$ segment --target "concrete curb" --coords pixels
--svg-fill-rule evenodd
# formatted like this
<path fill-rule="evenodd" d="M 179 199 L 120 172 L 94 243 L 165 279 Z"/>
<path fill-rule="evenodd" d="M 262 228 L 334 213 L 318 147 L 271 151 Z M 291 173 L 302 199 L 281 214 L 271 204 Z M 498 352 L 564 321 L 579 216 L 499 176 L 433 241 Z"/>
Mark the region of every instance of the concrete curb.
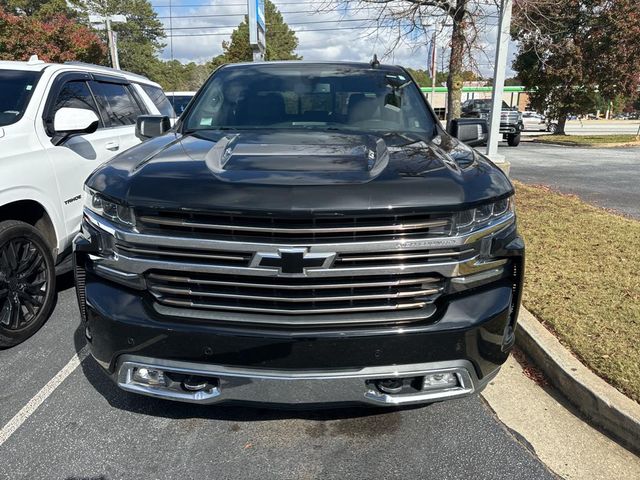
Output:
<path fill-rule="evenodd" d="M 640 147 L 640 142 L 632 142 L 610 143 L 593 144 L 585 145 L 580 145 L 575 143 L 569 142 L 565 142 L 560 140 L 556 141 L 541 141 L 535 138 L 530 140 L 531 144 L 532 143 L 547 145 L 554 145 L 575 147 L 584 148 L 627 148 Z"/>
<path fill-rule="evenodd" d="M 519 316 L 516 343 L 545 374 L 553 385 L 595 425 L 602 428 L 634 452 L 640 452 L 640 405 L 624 395 L 592 372 L 577 359 L 525 308 L 521 307 Z"/>

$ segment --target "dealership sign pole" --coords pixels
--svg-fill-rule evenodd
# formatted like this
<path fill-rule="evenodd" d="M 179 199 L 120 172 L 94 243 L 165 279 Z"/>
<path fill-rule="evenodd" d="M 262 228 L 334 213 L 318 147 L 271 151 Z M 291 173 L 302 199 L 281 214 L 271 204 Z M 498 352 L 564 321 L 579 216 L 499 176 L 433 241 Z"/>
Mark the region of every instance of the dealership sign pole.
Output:
<path fill-rule="evenodd" d="M 494 72 L 494 77 L 492 101 L 492 106 L 489 123 L 489 135 L 486 154 L 491 158 L 500 160 L 500 156 L 497 154 L 501 116 L 503 94 L 507 60 L 507 56 L 509 43 L 512 7 L 512 0 L 501 0 L 499 27 L 497 39 Z"/>
<path fill-rule="evenodd" d="M 253 53 L 253 62 L 265 60 L 266 44 L 266 33 L 265 10 L 265 4 L 264 0 L 248 0 L 248 13 L 249 35 L 249 40 Z"/>

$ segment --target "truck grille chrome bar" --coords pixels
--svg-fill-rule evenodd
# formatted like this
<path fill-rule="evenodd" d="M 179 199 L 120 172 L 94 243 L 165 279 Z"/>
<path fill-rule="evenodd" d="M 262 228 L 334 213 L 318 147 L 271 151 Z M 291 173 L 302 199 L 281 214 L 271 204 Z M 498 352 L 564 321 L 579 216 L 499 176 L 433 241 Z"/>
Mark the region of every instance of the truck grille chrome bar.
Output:
<path fill-rule="evenodd" d="M 350 253 L 346 252 L 337 254 L 334 264 L 337 275 L 340 268 L 355 267 L 373 267 L 410 264 L 425 264 L 432 262 L 460 261 L 472 257 L 476 252 L 474 248 L 458 249 L 428 250 L 410 250 L 399 253 L 386 251 L 361 253 Z M 254 252 L 250 252 L 186 249 L 168 247 L 148 246 L 142 247 L 117 242 L 116 247 L 118 252 L 126 256 L 132 255 L 132 258 L 165 260 L 169 261 L 202 263 L 208 265 L 250 267 Z"/>
<path fill-rule="evenodd" d="M 392 226 L 386 225 L 355 226 L 341 227 L 299 228 L 269 227 L 250 226 L 236 225 L 224 225 L 196 222 L 182 219 L 168 218 L 158 218 L 147 216 L 143 216 L 138 219 L 145 224 L 153 224 L 174 227 L 183 227 L 196 229 L 219 230 L 225 230 L 256 232 L 283 233 L 291 234 L 308 233 L 370 232 L 395 230 L 400 231 L 414 230 L 446 226 L 449 222 L 446 220 L 436 220 L 405 224 L 401 223 Z"/>
<path fill-rule="evenodd" d="M 174 273 L 153 272 L 147 275 L 147 286 L 158 303 L 171 306 L 213 310 L 241 311 L 266 314 L 307 315 L 317 315 L 331 313 L 384 311 L 421 308 L 433 303 L 443 290 L 443 280 L 439 278 L 411 275 L 406 278 L 380 277 L 363 280 L 351 277 L 329 278 L 323 279 L 233 276 L 225 275 L 200 275 L 189 273 L 178 274 Z"/>
<path fill-rule="evenodd" d="M 383 240 L 411 236 L 431 237 L 436 236 L 448 236 L 451 232 L 451 215 L 410 214 L 385 217 L 377 215 L 351 216 L 338 215 L 306 217 L 274 217 L 269 215 L 259 216 L 236 214 L 215 214 L 190 212 L 143 211 L 136 217 L 138 226 L 142 232 L 157 232 L 177 234 L 198 233 L 210 238 L 261 241 L 303 242 L 354 241 L 369 239 Z"/>

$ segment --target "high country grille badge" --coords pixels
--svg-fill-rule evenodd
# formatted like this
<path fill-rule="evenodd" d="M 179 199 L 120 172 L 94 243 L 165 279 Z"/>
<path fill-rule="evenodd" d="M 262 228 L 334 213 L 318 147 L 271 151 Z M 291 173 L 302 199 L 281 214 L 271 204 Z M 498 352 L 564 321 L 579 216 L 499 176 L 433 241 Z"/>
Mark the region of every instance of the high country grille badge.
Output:
<path fill-rule="evenodd" d="M 277 268 L 281 274 L 298 275 L 304 275 L 308 269 L 323 269 L 330 268 L 335 258 L 336 254 L 331 252 L 313 253 L 308 252 L 308 248 L 288 248 L 286 249 L 279 249 L 278 252 L 257 252 L 254 256 L 251 262 L 251 267 L 266 268 Z"/>

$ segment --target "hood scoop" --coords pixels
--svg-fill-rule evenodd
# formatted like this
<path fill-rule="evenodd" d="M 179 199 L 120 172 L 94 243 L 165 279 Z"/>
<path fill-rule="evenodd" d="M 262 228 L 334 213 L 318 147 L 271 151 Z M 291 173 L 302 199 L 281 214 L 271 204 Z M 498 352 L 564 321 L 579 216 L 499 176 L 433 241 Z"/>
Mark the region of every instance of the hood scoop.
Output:
<path fill-rule="evenodd" d="M 370 135 L 343 135 L 332 133 L 321 135 L 311 132 L 293 133 L 284 135 L 275 133 L 271 136 L 262 135 L 258 138 L 243 134 L 227 135 L 220 139 L 205 155 L 205 161 L 208 168 L 219 178 L 226 181 L 277 184 L 296 184 L 359 183 L 369 181 L 379 175 L 389 163 L 389 153 L 386 143 L 381 138 Z"/>

